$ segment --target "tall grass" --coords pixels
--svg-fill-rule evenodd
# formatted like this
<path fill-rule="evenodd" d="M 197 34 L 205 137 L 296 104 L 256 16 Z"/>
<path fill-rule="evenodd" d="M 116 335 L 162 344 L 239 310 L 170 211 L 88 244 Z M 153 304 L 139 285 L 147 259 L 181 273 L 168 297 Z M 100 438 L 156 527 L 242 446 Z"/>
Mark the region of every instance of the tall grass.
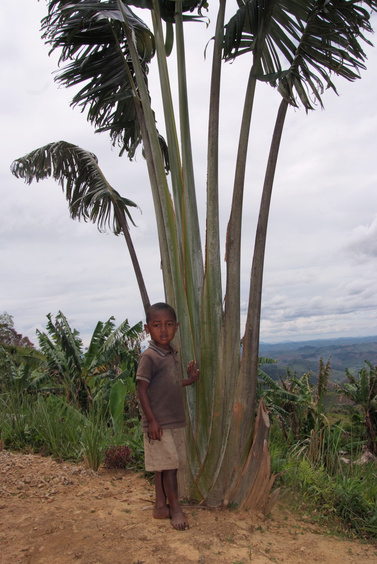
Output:
<path fill-rule="evenodd" d="M 127 445 L 132 451 L 132 460 L 135 469 L 141 469 L 143 462 L 143 444 L 140 421 L 136 418 L 124 421 L 122 428 L 118 427 L 115 435 L 107 410 L 98 402 L 88 413 L 84 413 L 68 404 L 58 396 L 3 394 L 0 397 L 0 437 L 6 448 L 21 451 L 31 451 L 52 456 L 57 459 L 75 461 L 84 460 L 90 468 L 97 470 L 103 460 L 106 448 L 116 443 Z"/>
<path fill-rule="evenodd" d="M 111 442 L 111 436 L 110 429 L 107 424 L 107 421 L 102 408 L 99 405 L 98 408 L 92 407 L 82 427 L 81 439 L 81 443 L 83 451 L 83 457 L 87 465 L 95 471 L 97 471 L 103 460 L 106 448 Z"/>
<path fill-rule="evenodd" d="M 74 413 L 68 415 L 64 405 L 53 401 L 55 397 L 51 396 L 45 398 L 42 396 L 38 396 L 35 404 L 35 411 L 31 423 L 35 433 L 33 444 L 31 446 L 36 450 L 40 450 L 43 454 L 50 455 L 56 458 L 67 460 L 78 461 L 81 455 L 80 430 L 82 423 L 80 417 Z"/>

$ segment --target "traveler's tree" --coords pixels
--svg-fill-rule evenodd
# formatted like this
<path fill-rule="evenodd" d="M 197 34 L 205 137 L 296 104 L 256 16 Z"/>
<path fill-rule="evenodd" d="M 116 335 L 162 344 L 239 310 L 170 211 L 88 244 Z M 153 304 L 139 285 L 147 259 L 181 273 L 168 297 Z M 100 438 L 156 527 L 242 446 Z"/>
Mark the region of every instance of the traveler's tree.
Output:
<path fill-rule="evenodd" d="M 202 250 L 196 201 L 187 91 L 190 77 L 186 76 L 183 24 L 200 18 L 206 5 L 204 1 L 122 0 L 51 0 L 48 4 L 48 14 L 42 23 L 44 38 L 54 51 L 59 49 L 61 69 L 56 80 L 66 86 L 82 86 L 71 102 L 87 111 L 88 119 L 100 131 L 108 131 L 113 142 L 132 158 L 138 145 L 142 145 L 148 169 L 157 225 L 166 300 L 176 307 L 179 319 L 183 364 L 196 357 L 201 369 L 201 384 L 187 393 L 189 419 L 189 462 L 188 475 L 190 495 L 214 505 L 234 503 L 266 507 L 266 495 L 271 485 L 265 434 L 258 434 L 254 427 L 263 265 L 269 207 L 281 135 L 287 110 L 290 105 L 312 109 L 316 101 L 320 103 L 324 88 L 335 88 L 332 78 L 336 74 L 352 81 L 359 77 L 359 69 L 364 67 L 365 56 L 360 43 L 371 30 L 368 8 L 376 11 L 376 0 L 358 3 L 352 0 L 238 0 L 235 14 L 225 26 L 226 0 L 219 0 L 214 41 L 209 106 L 207 167 L 205 254 Z M 255 90 L 258 80 L 271 83 L 282 97 L 267 165 L 251 269 L 251 278 L 245 330 L 240 350 L 240 282 L 241 230 L 247 152 Z M 251 62 L 240 131 L 232 200 L 227 231 L 225 290 L 221 283 L 219 221 L 219 138 L 221 70 L 223 60 L 247 54 Z M 148 88 L 148 66 L 155 54 L 159 71 L 167 144 L 159 134 Z M 179 112 L 174 112 L 167 61 L 173 42 L 177 51 Z M 129 7 L 149 9 L 154 33 Z M 23 166 L 22 174 L 34 176 L 34 169 Z"/>

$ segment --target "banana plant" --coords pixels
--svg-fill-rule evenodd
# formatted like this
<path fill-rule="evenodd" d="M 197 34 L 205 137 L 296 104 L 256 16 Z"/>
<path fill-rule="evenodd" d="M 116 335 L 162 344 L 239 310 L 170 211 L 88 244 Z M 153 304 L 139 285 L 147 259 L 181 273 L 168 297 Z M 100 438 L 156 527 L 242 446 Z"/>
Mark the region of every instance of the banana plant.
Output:
<path fill-rule="evenodd" d="M 218 1 L 213 49 L 208 128 L 205 253 L 200 238 L 188 104 L 188 79 L 185 60 L 184 28 L 202 18 L 207 5 L 205 1 L 128 0 L 49 0 L 47 17 L 42 22 L 43 37 L 53 51 L 59 50 L 61 67 L 56 80 L 64 86 L 81 87 L 71 102 L 87 112 L 88 120 L 100 131 L 108 131 L 113 142 L 132 158 L 141 143 L 147 166 L 156 218 L 166 300 L 176 308 L 180 324 L 180 341 L 183 366 L 194 357 L 201 367 L 200 384 L 187 390 L 189 460 L 187 468 L 188 495 L 211 505 L 234 503 L 266 509 L 271 483 L 268 457 L 268 419 L 262 403 L 255 420 L 259 337 L 264 254 L 272 187 L 285 115 L 290 106 L 303 105 L 307 111 L 313 108 L 310 99 L 320 101 L 324 87 L 335 88 L 332 78 L 335 74 L 354 81 L 366 58 L 359 41 L 367 41 L 366 34 L 372 30 L 368 10 L 377 10 L 376 0 L 357 3 L 351 0 L 238 0 L 235 14 L 225 24 L 226 0 Z M 242 215 L 247 157 L 255 92 L 258 81 L 267 82 L 277 89 L 282 98 L 267 166 L 251 270 L 245 330 L 240 348 L 241 284 L 240 271 Z M 249 54 L 250 67 L 240 131 L 231 206 L 227 231 L 225 289 L 221 278 L 219 160 L 220 93 L 223 61 Z M 166 143 L 158 132 L 148 85 L 148 67 L 157 58 L 166 134 Z M 174 108 L 167 59 L 174 43 L 177 53 L 179 109 Z M 149 9 L 152 22 L 152 32 L 130 7 Z"/>
<path fill-rule="evenodd" d="M 40 347 L 46 358 L 47 369 L 51 382 L 64 393 L 69 404 L 88 410 L 93 403 L 101 379 L 110 378 L 114 379 L 121 355 L 127 349 L 127 337 L 134 339 L 136 334 L 141 334 L 143 324 L 139 323 L 131 328 L 127 319 L 116 329 L 113 316 L 106 322 L 98 322 L 91 339 L 88 349 L 84 351 L 82 341 L 77 330 L 71 328 L 63 313 L 59 312 L 54 319 L 48 314 L 47 332 L 36 331 Z"/>
<path fill-rule="evenodd" d="M 13 345 L 12 349 L 16 349 L 16 352 L 10 352 L 10 347 L 4 347 L 0 342 L 0 371 L 1 375 L 0 384 L 0 393 L 10 392 L 14 392 L 19 395 L 23 393 L 35 393 L 41 389 L 43 385 L 44 375 L 44 359 L 42 354 L 32 348 L 17 347 Z"/>
<path fill-rule="evenodd" d="M 368 361 L 364 361 L 366 365 L 359 371 L 357 375 L 352 374 L 349 369 L 346 370 L 347 382 L 342 385 L 336 385 L 337 391 L 350 400 L 362 410 L 363 416 L 363 421 L 366 438 L 366 445 L 368 450 L 375 455 L 377 455 L 377 367 Z"/>

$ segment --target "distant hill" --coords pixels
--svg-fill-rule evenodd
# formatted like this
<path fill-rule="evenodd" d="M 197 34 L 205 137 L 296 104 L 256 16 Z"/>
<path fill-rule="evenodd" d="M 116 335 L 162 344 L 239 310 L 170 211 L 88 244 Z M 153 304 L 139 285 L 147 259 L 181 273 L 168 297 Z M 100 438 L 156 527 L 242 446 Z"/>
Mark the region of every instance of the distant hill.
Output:
<path fill-rule="evenodd" d="M 318 364 L 321 356 L 326 363 L 329 357 L 332 369 L 332 379 L 338 383 L 346 379 L 345 372 L 346 368 L 356 374 L 364 365 L 366 360 L 377 366 L 377 336 L 363 337 L 313 340 L 300 342 L 293 342 L 289 341 L 273 344 L 260 343 L 259 355 L 277 360 L 276 364 L 269 365 L 265 364 L 262 369 L 276 380 L 279 375 L 284 376 L 288 366 L 292 373 L 297 372 L 298 377 L 312 370 L 314 380 L 318 373 Z"/>

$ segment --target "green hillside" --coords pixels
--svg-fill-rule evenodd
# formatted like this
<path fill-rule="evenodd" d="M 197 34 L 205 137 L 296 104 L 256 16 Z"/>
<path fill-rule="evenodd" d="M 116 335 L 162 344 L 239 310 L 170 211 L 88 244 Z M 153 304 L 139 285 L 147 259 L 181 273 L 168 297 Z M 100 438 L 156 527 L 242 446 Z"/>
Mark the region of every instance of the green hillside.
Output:
<path fill-rule="evenodd" d="M 288 367 L 292 373 L 296 372 L 299 376 L 310 371 L 313 373 L 313 379 L 317 376 L 319 359 L 322 357 L 325 362 L 331 357 L 332 381 L 341 382 L 345 379 L 345 373 L 346 367 L 356 374 L 363 366 L 366 360 L 377 366 L 377 336 L 358 338 L 344 338 L 329 340 L 317 340 L 298 342 L 286 342 L 274 344 L 260 343 L 259 355 L 277 360 L 277 364 L 269 365 L 263 365 L 263 370 L 276 380 L 279 375 L 284 376 Z"/>

